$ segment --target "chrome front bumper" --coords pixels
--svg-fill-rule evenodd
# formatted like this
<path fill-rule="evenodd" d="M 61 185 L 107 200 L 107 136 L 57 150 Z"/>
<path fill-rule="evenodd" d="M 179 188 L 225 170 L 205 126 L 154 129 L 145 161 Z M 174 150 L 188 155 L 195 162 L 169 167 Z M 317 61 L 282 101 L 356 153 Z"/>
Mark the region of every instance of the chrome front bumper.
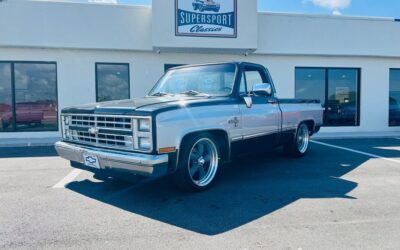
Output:
<path fill-rule="evenodd" d="M 125 172 L 129 172 L 134 174 L 152 177 L 158 177 L 167 174 L 168 165 L 169 159 L 169 155 L 150 155 L 117 151 L 89 147 L 63 142 L 56 142 L 55 148 L 59 155 L 61 157 L 75 163 L 79 163 L 83 166 L 84 163 L 83 154 L 89 154 L 93 156 L 97 156 L 101 170 L 112 170 Z M 89 167 L 86 167 L 87 170 L 100 171 L 97 169 L 93 169 Z"/>

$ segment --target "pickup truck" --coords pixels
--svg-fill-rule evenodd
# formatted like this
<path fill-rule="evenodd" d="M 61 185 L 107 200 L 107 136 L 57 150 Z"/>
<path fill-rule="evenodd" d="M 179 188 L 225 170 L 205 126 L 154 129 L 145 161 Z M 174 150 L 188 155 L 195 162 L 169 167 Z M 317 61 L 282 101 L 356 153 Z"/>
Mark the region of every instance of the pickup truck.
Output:
<path fill-rule="evenodd" d="M 323 110 L 319 100 L 277 99 L 274 85 L 268 70 L 261 65 L 244 62 L 221 63 L 183 66 L 170 69 L 156 84 L 147 96 L 143 98 L 91 104 L 62 109 L 61 116 L 63 140 L 56 143 L 55 147 L 61 157 L 68 159 L 73 167 L 88 170 L 94 173 L 96 178 L 105 180 L 112 176 L 126 178 L 133 175 L 156 177 L 172 174 L 177 185 L 187 190 L 200 191 L 207 189 L 214 183 L 218 172 L 223 164 L 233 160 L 237 156 L 280 146 L 291 156 L 302 157 L 307 153 L 310 136 L 318 132 L 322 124 Z"/>

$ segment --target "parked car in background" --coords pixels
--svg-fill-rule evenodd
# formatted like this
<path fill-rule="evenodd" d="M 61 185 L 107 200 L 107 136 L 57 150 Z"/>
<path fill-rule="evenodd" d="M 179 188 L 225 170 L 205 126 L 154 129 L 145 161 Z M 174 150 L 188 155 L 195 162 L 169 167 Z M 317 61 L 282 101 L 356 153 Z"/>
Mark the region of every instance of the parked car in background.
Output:
<path fill-rule="evenodd" d="M 195 11 L 198 10 L 201 12 L 207 11 L 211 11 L 218 12 L 220 11 L 220 4 L 215 2 L 212 0 L 194 0 L 192 4 Z"/>
<path fill-rule="evenodd" d="M 62 110 L 61 118 L 62 122 L 63 140 L 55 144 L 60 156 L 71 161 L 71 166 L 95 172 L 97 177 L 105 180 L 110 176 L 122 175 L 125 179 L 129 173 L 151 177 L 156 177 L 173 174 L 177 185 L 185 189 L 200 191 L 209 188 L 214 182 L 218 172 L 224 162 L 231 161 L 235 157 L 247 152 L 262 151 L 283 145 L 288 154 L 295 157 L 300 157 L 306 154 L 311 136 L 319 131 L 322 121 L 323 108 L 318 100 L 279 99 L 276 95 L 275 88 L 269 73 L 262 65 L 242 62 L 232 62 L 178 67 L 170 70 L 162 77 L 145 98 L 101 103 L 66 108 Z"/>

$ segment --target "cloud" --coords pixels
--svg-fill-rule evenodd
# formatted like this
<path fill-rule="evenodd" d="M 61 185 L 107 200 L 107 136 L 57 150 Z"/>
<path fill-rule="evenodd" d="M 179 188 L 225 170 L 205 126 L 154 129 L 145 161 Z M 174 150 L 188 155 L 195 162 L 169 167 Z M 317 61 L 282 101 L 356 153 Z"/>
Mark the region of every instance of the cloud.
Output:
<path fill-rule="evenodd" d="M 312 0 L 313 4 L 317 6 L 330 9 L 335 10 L 343 9 L 349 7 L 351 3 L 351 0 Z"/>
<path fill-rule="evenodd" d="M 116 0 L 90 0 L 87 2 L 94 3 L 107 3 L 116 4 L 119 2 Z"/>
<path fill-rule="evenodd" d="M 335 10 L 331 13 L 334 15 L 342 15 L 342 14 L 339 10 Z"/>

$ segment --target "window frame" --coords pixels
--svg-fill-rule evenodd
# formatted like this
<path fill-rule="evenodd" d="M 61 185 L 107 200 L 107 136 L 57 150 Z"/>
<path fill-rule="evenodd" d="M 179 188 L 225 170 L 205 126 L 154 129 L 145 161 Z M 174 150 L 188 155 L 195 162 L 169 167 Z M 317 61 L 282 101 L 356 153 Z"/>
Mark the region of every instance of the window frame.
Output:
<path fill-rule="evenodd" d="M 0 133 L 29 133 L 52 132 L 60 132 L 60 107 L 59 102 L 58 79 L 58 66 L 56 61 L 35 61 L 13 60 L 0 60 L 0 63 L 9 63 L 11 66 L 11 93 L 13 110 L 12 111 L 13 115 L 12 130 L 10 131 L 0 131 Z M 34 130 L 35 131 L 19 130 L 17 129 L 16 114 L 16 98 L 15 75 L 15 64 L 54 64 L 55 68 L 55 75 L 56 73 L 55 81 L 56 87 L 55 85 L 56 95 L 57 108 L 56 123 L 56 128 L 52 129 Z"/>
<path fill-rule="evenodd" d="M 296 79 L 296 70 L 299 69 L 309 69 L 324 70 L 325 76 L 325 96 L 324 94 L 326 104 L 324 108 L 323 119 L 323 127 L 360 127 L 361 125 L 361 84 L 362 72 L 362 68 L 352 67 L 314 67 L 300 66 L 296 66 L 294 72 L 294 81 L 295 79 L 294 93 L 295 99 L 296 97 L 297 82 Z M 357 110 L 356 119 L 356 124 L 351 126 L 330 125 L 326 125 L 325 123 L 327 118 L 327 114 L 329 93 L 329 70 L 356 70 L 357 72 L 357 95 L 356 106 Z"/>
<path fill-rule="evenodd" d="M 388 106 L 389 104 L 388 109 L 388 127 L 393 128 L 400 127 L 400 123 L 399 125 L 391 125 L 390 122 L 390 95 L 391 89 L 390 91 L 391 81 L 391 72 L 394 71 L 399 71 L 400 73 L 400 68 L 389 68 L 389 81 L 388 98 Z"/>
<path fill-rule="evenodd" d="M 131 97 L 131 91 L 130 74 L 130 63 L 119 63 L 101 62 L 96 62 L 95 65 L 95 98 L 96 102 L 99 102 L 98 95 L 98 80 L 99 82 L 98 73 L 98 65 L 120 65 L 127 66 L 128 68 L 128 99 L 132 98 Z"/>

